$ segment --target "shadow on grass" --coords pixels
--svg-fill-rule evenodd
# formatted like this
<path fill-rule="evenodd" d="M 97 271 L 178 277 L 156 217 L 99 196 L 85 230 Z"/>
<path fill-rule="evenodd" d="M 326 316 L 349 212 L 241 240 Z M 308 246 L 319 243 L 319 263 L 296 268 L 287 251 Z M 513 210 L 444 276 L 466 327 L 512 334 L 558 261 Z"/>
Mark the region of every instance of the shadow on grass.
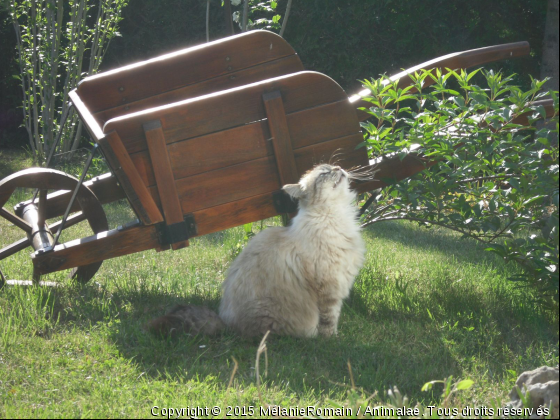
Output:
<path fill-rule="evenodd" d="M 20 149 L 0 149 L 0 180 L 14 173 L 27 168 L 33 166 L 33 161 L 31 155 L 27 153 Z"/>
<path fill-rule="evenodd" d="M 525 357 L 532 342 L 554 343 L 555 337 L 549 326 L 534 328 L 536 319 L 524 324 L 522 314 L 517 314 L 504 305 L 489 309 L 483 305 L 475 292 L 435 292 L 427 296 L 411 298 L 400 308 L 389 302 L 378 301 L 373 307 L 357 293 L 353 293 L 343 310 L 337 337 L 328 338 L 300 339 L 288 337 L 269 337 L 268 342 L 268 369 L 267 386 L 287 388 L 300 396 L 313 394 L 317 399 L 344 392 L 351 384 L 347 362 L 351 363 L 355 385 L 369 392 L 386 390 L 395 385 L 405 394 L 417 401 L 433 401 L 432 395 L 419 391 L 424 383 L 452 375 L 456 378 L 464 378 L 467 370 L 478 364 L 498 378 L 507 376 L 507 360 L 512 356 Z M 83 321 L 85 316 L 89 322 L 106 321 L 108 317 L 115 319 L 110 324 L 110 337 L 123 357 L 133 360 L 144 374 L 155 379 L 180 377 L 189 380 L 203 380 L 208 377 L 217 377 L 226 387 L 233 368 L 233 357 L 240 363 L 236 378 L 245 386 L 255 383 L 255 359 L 260 338 L 245 339 L 229 331 L 218 337 L 183 336 L 173 340 L 159 338 L 145 332 L 142 327 L 151 319 L 161 315 L 177 303 L 204 305 L 216 309 L 219 301 L 214 297 L 193 294 L 186 300 L 161 291 L 141 290 L 114 292 L 110 297 L 115 309 L 85 307 L 73 312 L 74 321 Z M 80 293 L 87 303 L 104 298 L 100 289 L 85 287 Z M 431 319 L 425 308 L 440 315 Z M 260 371 L 265 372 L 265 361 L 261 357 Z M 412 308 L 423 307 L 424 316 Z M 457 316 L 457 310 L 469 312 L 463 316 Z M 111 312 L 128 306 L 128 310 Z M 435 398 L 440 394 L 437 388 Z"/>
<path fill-rule="evenodd" d="M 464 378 L 476 363 L 497 378 L 505 377 L 510 366 L 506 361 L 523 357 L 527 368 L 533 368 L 533 360 L 527 358 L 528 348 L 534 343 L 544 343 L 543 347 L 554 348 L 558 335 L 542 316 L 535 315 L 527 321 L 523 313 L 514 311 L 506 304 L 487 307 L 473 290 L 436 290 L 426 295 L 399 296 L 378 294 L 374 303 L 363 290 L 371 285 L 363 281 L 354 291 L 344 306 L 339 326 L 339 336 L 330 338 L 299 339 L 288 337 L 269 337 L 268 342 L 268 376 L 264 381 L 269 389 L 280 387 L 301 397 L 310 395 L 318 399 L 343 395 L 351 384 L 348 361 L 351 365 L 355 385 L 369 392 L 386 390 L 395 385 L 415 401 L 434 401 L 442 390 L 435 388 L 433 396 L 419 391 L 424 383 L 452 375 L 456 378 Z M 235 379 L 244 387 L 255 384 L 255 358 L 260 339 L 246 339 L 229 332 L 217 337 L 193 337 L 186 335 L 173 340 L 159 338 L 145 332 L 142 328 L 149 320 L 161 315 L 177 303 L 204 305 L 217 309 L 217 296 L 197 292 L 186 298 L 178 297 L 171 286 L 149 284 L 140 282 L 108 291 L 96 282 L 84 286 L 64 287 L 50 290 L 48 298 L 60 328 L 88 330 L 95 325 L 108 331 L 108 338 L 116 347 L 121 357 L 131 360 L 142 374 L 155 380 L 188 380 L 203 381 L 207 378 L 216 378 L 226 387 L 233 369 L 233 357 L 240 363 Z M 265 372 L 265 360 L 261 356 L 260 371 Z"/>

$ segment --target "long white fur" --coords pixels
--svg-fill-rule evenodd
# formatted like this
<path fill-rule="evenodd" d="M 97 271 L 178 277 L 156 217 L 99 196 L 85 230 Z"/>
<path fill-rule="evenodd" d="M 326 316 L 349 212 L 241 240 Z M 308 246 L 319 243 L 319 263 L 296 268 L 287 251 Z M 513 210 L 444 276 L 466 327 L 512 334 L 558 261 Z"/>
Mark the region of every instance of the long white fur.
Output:
<path fill-rule="evenodd" d="M 355 204 L 355 194 L 350 188 L 348 173 L 338 167 L 329 165 L 319 165 L 303 177 L 299 183 L 284 186 L 284 190 L 293 197 L 299 199 L 299 211 L 289 227 L 278 227 L 266 229 L 253 238 L 233 263 L 224 282 L 219 314 L 225 324 L 246 335 L 264 334 L 268 330 L 278 334 L 309 337 L 319 334 L 327 336 L 336 334 L 342 302 L 348 295 L 355 279 L 364 261 L 365 247 L 357 221 L 357 208 Z"/>

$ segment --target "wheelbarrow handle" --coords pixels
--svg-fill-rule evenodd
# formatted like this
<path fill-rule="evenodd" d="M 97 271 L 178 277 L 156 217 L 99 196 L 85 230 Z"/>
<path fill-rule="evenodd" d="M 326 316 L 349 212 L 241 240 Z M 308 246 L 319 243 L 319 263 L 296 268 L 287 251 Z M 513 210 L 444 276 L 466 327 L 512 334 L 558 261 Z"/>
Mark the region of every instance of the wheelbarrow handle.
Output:
<path fill-rule="evenodd" d="M 407 69 L 390 77 L 386 82 L 398 80 L 398 87 L 403 88 L 413 84 L 409 75 L 421 70 L 440 69 L 444 75 L 448 72 L 446 69 L 464 69 L 506 59 L 529 55 L 530 47 L 528 42 L 524 41 L 522 42 L 510 43 L 458 52 L 442 56 L 425 62 Z M 369 89 L 365 89 L 354 95 L 350 96 L 349 100 L 357 107 L 369 107 L 368 102 L 361 99 L 370 95 Z M 358 116 L 361 121 L 365 120 L 370 115 L 362 111 L 358 111 Z M 424 79 L 424 86 L 428 86 L 436 82 L 430 78 Z"/>

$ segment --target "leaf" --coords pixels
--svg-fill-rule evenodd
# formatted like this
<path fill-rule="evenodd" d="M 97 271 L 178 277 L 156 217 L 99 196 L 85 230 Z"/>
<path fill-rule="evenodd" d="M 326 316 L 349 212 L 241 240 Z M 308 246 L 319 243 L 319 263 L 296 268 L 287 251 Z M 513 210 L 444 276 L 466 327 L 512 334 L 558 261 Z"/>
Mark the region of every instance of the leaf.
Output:
<path fill-rule="evenodd" d="M 540 195 L 533 197 L 523 202 L 522 206 L 528 206 L 528 205 L 537 201 L 547 196 L 545 195 Z"/>
<path fill-rule="evenodd" d="M 441 383 L 444 381 L 438 380 L 434 380 L 426 383 L 422 386 L 421 391 L 424 392 L 431 390 L 434 384 L 437 383 Z"/>
<path fill-rule="evenodd" d="M 469 379 L 465 379 L 467 380 L 463 380 L 456 384 L 456 390 L 463 390 L 471 388 L 474 383 L 475 382 Z"/>
<path fill-rule="evenodd" d="M 481 68 L 478 69 L 468 74 L 466 81 L 469 82 L 472 78 L 473 77 L 480 71 L 483 69 Z"/>
<path fill-rule="evenodd" d="M 247 223 L 243 225 L 243 226 L 245 233 L 252 233 L 252 231 L 253 223 Z"/>

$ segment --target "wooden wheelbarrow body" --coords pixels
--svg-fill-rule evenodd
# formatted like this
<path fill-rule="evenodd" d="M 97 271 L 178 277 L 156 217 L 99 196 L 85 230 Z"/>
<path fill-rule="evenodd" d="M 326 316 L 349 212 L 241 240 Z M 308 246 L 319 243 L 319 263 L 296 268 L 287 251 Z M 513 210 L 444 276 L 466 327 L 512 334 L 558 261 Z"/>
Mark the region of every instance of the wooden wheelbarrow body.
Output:
<path fill-rule="evenodd" d="M 356 108 L 362 106 L 360 94 L 350 98 L 335 81 L 319 73 L 305 71 L 297 54 L 281 37 L 266 31 L 256 31 L 235 36 L 86 78 L 69 96 L 82 122 L 104 154 L 112 172 L 85 183 L 103 204 L 127 197 L 139 220 L 127 226 L 54 246 L 50 251 L 31 254 L 35 270 L 40 274 L 101 262 L 106 259 L 154 248 L 160 250 L 188 246 L 188 238 L 210 233 L 295 210 L 294 205 L 281 191 L 282 185 L 297 182 L 301 175 L 318 163 L 328 161 L 336 154 L 337 162 L 345 168 L 370 166 L 366 149 L 357 147 L 363 140 L 359 122 L 365 115 Z M 528 43 L 517 43 L 449 55 L 417 66 L 413 71 L 423 68 L 460 68 L 527 54 Z M 412 154 L 404 160 L 386 159 L 377 164 L 382 173 L 377 178 L 402 179 L 426 168 L 426 160 Z M 62 215 L 71 194 L 67 191 L 58 191 L 47 196 L 46 218 Z M 382 181 L 371 181 L 354 186 L 360 193 L 383 186 Z M 408 85 L 406 74 L 401 74 L 400 85 Z"/>

